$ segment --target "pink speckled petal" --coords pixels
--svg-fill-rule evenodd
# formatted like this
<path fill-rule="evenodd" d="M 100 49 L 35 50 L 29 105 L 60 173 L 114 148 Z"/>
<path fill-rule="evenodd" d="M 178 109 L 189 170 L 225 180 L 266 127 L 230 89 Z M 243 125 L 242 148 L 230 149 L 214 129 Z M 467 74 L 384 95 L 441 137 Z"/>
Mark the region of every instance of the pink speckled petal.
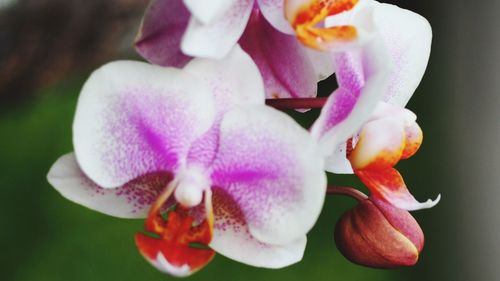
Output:
<path fill-rule="evenodd" d="M 288 35 L 280 32 L 271 26 L 257 9 L 254 9 L 248 25 L 240 41 L 242 47 L 252 58 L 258 66 L 263 77 L 266 89 L 266 98 L 316 97 L 318 76 L 316 76 L 315 69 L 306 50 L 294 36 Z"/>
<path fill-rule="evenodd" d="M 139 54 L 151 63 L 163 66 L 170 66 L 181 67 L 185 65 L 191 58 L 185 55 L 181 52 L 180 45 L 182 36 L 188 25 L 190 15 L 189 12 L 183 4 L 181 0 L 153 0 L 149 6 L 145 14 L 138 34 L 135 43 L 136 50 Z"/>
<path fill-rule="evenodd" d="M 217 20 L 208 24 L 204 24 L 195 17 L 191 17 L 188 27 L 182 39 L 181 48 L 184 53 L 191 56 L 218 59 L 225 57 L 236 44 L 243 32 L 250 16 L 253 4 L 253 0 L 243 0 L 235 2 L 228 11 Z"/>
<path fill-rule="evenodd" d="M 213 188 L 213 202 L 215 207 L 214 212 L 214 235 L 210 246 L 219 253 L 229 258 L 252 266 L 268 268 L 281 268 L 297 262 L 301 260 L 305 249 L 307 238 L 304 236 L 293 242 L 285 245 L 272 245 L 261 242 L 252 236 L 246 223 L 244 215 L 238 205 L 232 198 L 232 196 L 227 194 L 224 189 L 218 188 Z"/>
<path fill-rule="evenodd" d="M 206 82 L 211 88 L 215 99 L 217 111 L 217 116 L 211 129 L 197 140 L 192 146 L 189 153 L 189 162 L 207 165 L 213 160 L 218 145 L 219 127 L 223 114 L 229 110 L 241 105 L 264 105 L 265 101 L 264 86 L 261 76 L 257 67 L 248 54 L 247 54 L 237 45 L 228 55 L 227 57 L 221 60 L 216 60 L 196 58 L 183 69 L 199 79 Z"/>
<path fill-rule="evenodd" d="M 401 106 L 405 106 L 418 86 L 424 74 L 430 55 L 432 36 L 432 30 L 430 25 L 426 19 L 419 15 L 411 11 L 389 4 L 385 4 L 372 0 L 364 0 L 352 10 L 342 14 L 328 18 L 326 22 L 327 26 L 336 25 L 340 23 L 349 24 L 353 24 L 358 27 L 363 26 L 376 32 L 381 38 L 390 55 L 387 61 L 393 64 L 393 68 L 390 74 L 389 86 L 384 96 L 383 100 L 392 104 Z M 367 20 L 366 14 L 371 14 L 371 20 Z M 371 13 L 366 13 L 366 11 L 371 11 Z"/>
<path fill-rule="evenodd" d="M 106 188 L 118 187 L 135 178 L 148 173 L 160 171 L 174 171 L 185 162 L 191 143 L 210 128 L 215 117 L 215 106 L 210 89 L 205 83 L 181 70 L 150 65 L 143 62 L 119 61 L 107 64 L 94 72 L 84 86 L 80 95 L 73 127 L 73 139 L 76 157 L 80 166 L 87 176 L 99 185 Z"/>
<path fill-rule="evenodd" d="M 388 75 L 391 69 L 390 65 L 386 63 L 387 55 L 379 39 L 374 39 L 369 44 L 365 45 L 362 49 L 333 54 L 336 66 L 336 76 L 340 87 L 331 94 L 321 112 L 320 116 L 311 129 L 312 136 L 319 140 L 326 157 L 332 155 L 339 145 L 340 145 L 355 134 L 361 126 L 370 116 L 375 109 L 379 101 L 387 89 Z M 333 170 L 330 166 L 326 170 Z"/>
<path fill-rule="evenodd" d="M 167 173 L 160 173 L 152 174 L 134 180 L 120 187 L 112 189 L 105 189 L 97 185 L 84 175 L 77 163 L 73 153 L 69 153 L 59 158 L 50 170 L 47 177 L 50 184 L 66 198 L 76 203 L 99 212 L 112 216 L 123 218 L 146 218 L 151 205 L 155 200 L 171 179 L 171 175 Z"/>
<path fill-rule="evenodd" d="M 390 76 L 389 87 L 384 97 L 384 101 L 404 107 L 408 102 L 418 86 L 425 72 L 430 55 L 432 36 L 432 30 L 430 25 L 426 19 L 419 15 L 408 10 L 402 9 L 394 5 L 377 3 L 374 15 L 375 24 L 389 51 L 393 65 L 394 66 Z"/>
<path fill-rule="evenodd" d="M 285 0 L 258 0 L 259 7 L 262 13 L 271 24 L 275 28 L 281 32 L 292 35 L 295 34 L 289 22 L 285 17 L 284 4 Z"/>
<path fill-rule="evenodd" d="M 240 207 L 253 237 L 262 242 L 277 245 L 286 245 L 303 237 L 312 227 L 319 215 L 325 195 L 326 181 L 322 156 L 316 143 L 306 131 L 287 115 L 271 108 L 260 106 L 249 106 L 233 110 L 226 114 L 221 124 L 220 143 L 218 152 L 212 167 L 212 181 L 214 186 L 224 189 Z"/>

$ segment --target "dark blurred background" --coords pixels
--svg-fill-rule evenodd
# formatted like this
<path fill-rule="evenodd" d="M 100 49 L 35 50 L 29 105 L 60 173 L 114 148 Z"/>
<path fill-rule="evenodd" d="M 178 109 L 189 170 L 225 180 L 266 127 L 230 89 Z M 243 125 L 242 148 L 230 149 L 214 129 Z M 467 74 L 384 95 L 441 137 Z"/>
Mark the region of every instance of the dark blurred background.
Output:
<path fill-rule="evenodd" d="M 98 280 L 169 280 L 173 278 L 159 273 L 145 262 L 135 249 L 133 238 L 135 232 L 142 229 L 142 221 L 119 220 L 83 208 L 64 199 L 47 184 L 45 176 L 52 163 L 62 154 L 71 151 L 71 124 L 79 90 L 92 69 L 112 59 L 137 58 L 131 46 L 147 0 L 0 0 L 0 158 L 0 251 L 0 280 L 26 281 L 37 280 L 63 281 Z M 204 270 L 193 276 L 191 280 L 385 280 L 500 280 L 500 179 L 500 99 L 497 92 L 500 88 L 500 33 L 500 1 L 411 1 L 386 1 L 422 14 L 430 21 L 434 31 L 433 49 L 427 73 L 408 107 L 417 113 L 425 135 L 423 147 L 413 158 L 400 164 L 401 170 L 414 194 L 421 200 L 441 194 L 444 198 L 436 208 L 413 213 L 426 233 L 426 246 L 416 267 L 388 271 L 363 268 L 350 263 L 339 254 L 333 243 L 333 229 L 338 216 L 355 203 L 348 199 L 329 196 L 320 220 L 309 236 L 309 243 L 303 261 L 286 269 L 274 271 L 249 267 L 219 256 Z M 351 177 L 332 177 L 337 182 L 359 186 L 359 182 Z M 332 86 L 322 83 L 323 91 Z"/>

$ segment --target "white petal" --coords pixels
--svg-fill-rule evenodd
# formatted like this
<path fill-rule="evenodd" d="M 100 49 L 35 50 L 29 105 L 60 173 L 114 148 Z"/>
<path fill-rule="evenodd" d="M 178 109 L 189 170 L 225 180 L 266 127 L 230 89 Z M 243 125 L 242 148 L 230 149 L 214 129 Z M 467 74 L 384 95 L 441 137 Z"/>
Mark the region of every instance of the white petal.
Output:
<path fill-rule="evenodd" d="M 284 4 L 285 0 L 258 0 L 259 7 L 262 13 L 272 26 L 281 32 L 292 35 L 294 32 L 289 22 L 285 17 Z"/>
<path fill-rule="evenodd" d="M 346 157 L 346 144 L 342 142 L 338 147 L 331 155 L 326 158 L 325 163 L 325 170 L 332 173 L 339 174 L 352 174 L 354 173 L 351 165 L 349 161 Z"/>
<path fill-rule="evenodd" d="M 92 182 L 79 168 L 73 153 L 69 153 L 59 158 L 51 168 L 47 176 L 49 183 L 67 199 L 83 206 L 108 215 L 123 218 L 145 218 L 152 203 L 153 203 L 169 181 L 168 175 L 163 176 L 159 174 L 154 177 L 150 177 L 141 179 L 128 183 L 124 186 L 112 189 L 105 189 Z"/>
<path fill-rule="evenodd" d="M 216 60 L 197 58 L 190 63 L 183 69 L 203 81 L 211 87 L 216 100 L 218 113 L 223 113 L 230 109 L 238 105 L 249 104 L 265 104 L 265 99 L 264 84 L 258 68 L 248 54 L 243 51 L 237 44 L 228 55 L 228 56 L 221 60 Z"/>
<path fill-rule="evenodd" d="M 286 245 L 272 245 L 261 242 L 252 236 L 245 221 L 244 215 L 236 202 L 233 201 L 229 195 L 220 189 L 215 189 L 213 200 L 215 208 L 214 236 L 210 246 L 219 253 L 229 258 L 252 266 L 270 268 L 281 268 L 297 262 L 301 260 L 306 246 L 307 238 L 304 236 Z"/>
<path fill-rule="evenodd" d="M 329 52 L 321 52 L 310 48 L 304 47 L 308 55 L 315 70 L 317 79 L 319 81 L 326 79 L 334 73 L 334 63 Z"/>
<path fill-rule="evenodd" d="M 195 17 L 200 21 L 205 24 L 209 24 L 223 15 L 234 3 L 239 0 L 182 0 L 191 13 Z"/>
<path fill-rule="evenodd" d="M 174 171 L 184 162 L 192 142 L 209 129 L 215 117 L 215 108 L 210 89 L 202 81 L 178 69 L 159 67 L 140 62 L 121 61 L 108 64 L 95 71 L 83 87 L 78 103 L 73 129 L 73 140 L 78 163 L 87 176 L 100 186 L 107 188 L 117 187 L 141 175 L 159 171 Z"/>
<path fill-rule="evenodd" d="M 186 54 L 195 57 L 203 57 L 207 58 L 220 59 L 227 55 L 237 42 L 243 33 L 251 13 L 253 0 L 242 0 L 234 3 L 228 10 L 228 11 L 217 20 L 209 24 L 205 24 L 195 17 L 191 17 L 188 27 L 181 43 L 181 49 Z"/>
<path fill-rule="evenodd" d="M 375 10 L 375 22 L 380 33 L 384 40 L 392 58 L 394 68 L 390 78 L 389 90 L 385 96 L 384 101 L 404 107 L 407 103 L 418 86 L 425 72 L 430 55 L 432 36 L 432 30 L 430 25 L 426 19 L 416 13 L 388 4 L 379 4 Z"/>

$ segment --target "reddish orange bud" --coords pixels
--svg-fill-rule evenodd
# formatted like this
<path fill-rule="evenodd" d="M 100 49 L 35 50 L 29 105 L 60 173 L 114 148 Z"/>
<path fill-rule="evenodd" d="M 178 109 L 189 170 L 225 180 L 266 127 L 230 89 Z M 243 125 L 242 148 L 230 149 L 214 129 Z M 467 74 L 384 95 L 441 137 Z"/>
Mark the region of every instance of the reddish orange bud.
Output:
<path fill-rule="evenodd" d="M 424 244 L 424 235 L 420 227 L 414 218 L 407 211 L 396 208 L 389 204 L 379 200 L 366 199 L 361 201 L 358 206 L 346 212 L 337 223 L 335 233 L 335 240 L 338 248 L 345 257 L 354 263 L 370 267 L 381 268 L 391 268 L 403 266 L 413 266 L 418 260 L 419 256 Z"/>

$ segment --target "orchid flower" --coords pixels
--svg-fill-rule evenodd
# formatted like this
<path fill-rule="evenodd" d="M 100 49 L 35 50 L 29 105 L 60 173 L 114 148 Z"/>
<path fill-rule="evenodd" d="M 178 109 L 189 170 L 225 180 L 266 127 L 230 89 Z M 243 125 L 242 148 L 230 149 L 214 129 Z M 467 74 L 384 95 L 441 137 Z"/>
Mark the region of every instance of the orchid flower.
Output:
<path fill-rule="evenodd" d="M 298 262 L 302 257 L 306 242 L 306 235 L 318 217 L 324 200 L 326 185 L 323 160 L 317 144 L 310 134 L 287 115 L 264 105 L 264 86 L 257 68 L 248 55 L 237 46 L 224 60 L 194 59 L 182 69 L 159 67 L 140 62 L 124 61 L 110 63 L 95 71 L 83 87 L 78 103 L 73 129 L 74 152 L 61 157 L 52 167 L 48 176 L 50 183 L 67 199 L 108 215 L 124 218 L 146 218 L 145 233 L 136 234 L 136 244 L 142 255 L 158 269 L 176 276 L 186 276 L 205 266 L 214 256 L 214 251 L 237 261 L 258 267 L 279 268 Z"/>
<path fill-rule="evenodd" d="M 395 151 L 392 155 L 393 161 L 385 164 L 377 162 L 383 168 L 371 173 L 360 170 L 359 159 L 369 162 L 387 157 L 385 149 L 393 144 L 386 143 L 388 135 L 400 135 L 398 147 L 406 147 L 405 142 L 414 141 L 404 137 L 404 131 L 407 127 L 416 132 L 418 126 L 414 122 L 416 118 L 411 112 L 414 120 L 402 118 L 400 112 L 407 112 L 403 108 L 413 94 L 423 75 L 429 58 L 432 33 L 429 23 L 421 16 L 393 5 L 379 3 L 373 0 L 366 0 L 353 7 L 357 1 L 327 1 L 331 6 L 317 6 L 317 1 L 297 1 L 287 1 L 288 17 L 295 28 L 298 36 L 305 43 L 321 49 L 330 50 L 335 66 L 335 71 L 339 88 L 329 96 L 318 119 L 311 129 L 311 133 L 319 142 L 327 159 L 326 170 L 337 173 L 354 173 L 352 169 L 370 189 L 375 196 L 379 196 L 397 207 L 410 210 L 432 207 L 436 202 L 429 201 L 421 205 L 411 196 L 400 175 L 392 167 L 403 157 Z M 380 103 L 385 103 L 398 107 L 389 111 L 397 118 L 398 127 L 380 125 L 383 121 L 366 123 L 374 116 L 376 108 Z M 351 40 L 343 40 L 345 26 L 354 28 Z M 355 145 L 362 145 L 355 149 L 357 162 L 349 161 L 347 155 Z M 327 17 L 328 13 L 322 10 L 344 10 L 347 12 Z M 299 19 L 308 19 L 303 15 L 309 15 L 310 19 L 299 25 Z M 382 185 L 383 180 L 387 184 L 391 180 L 392 186 Z M 321 20 L 324 27 L 316 27 Z M 357 144 L 358 132 L 363 127 Z M 329 38 L 331 32 L 336 35 Z M 356 38 L 360 33 L 362 38 Z"/>
<path fill-rule="evenodd" d="M 317 82 L 333 74 L 333 67 L 328 54 L 318 52 L 303 45 L 297 40 L 291 27 L 284 16 L 284 0 L 219 0 L 215 1 L 197 0 L 153 0 L 145 14 L 136 42 L 136 50 L 151 63 L 163 66 L 183 66 L 194 57 L 219 59 L 225 57 L 237 42 L 252 58 L 259 68 L 264 80 L 266 98 L 308 98 L 316 96 Z"/>
<path fill-rule="evenodd" d="M 345 142 L 355 135 L 365 121 L 369 119 L 379 102 L 386 102 L 397 106 L 404 107 L 413 94 L 424 74 L 430 54 L 432 31 L 428 22 L 419 15 L 393 5 L 379 3 L 373 0 L 363 0 L 350 11 L 334 16 L 326 17 L 323 21 L 327 29 L 353 25 L 357 31 L 362 30 L 366 37 L 371 37 L 365 43 L 358 47 L 352 47 L 345 49 L 332 47 L 331 55 L 334 63 L 336 76 L 340 87 L 330 95 L 317 121 L 312 128 L 312 133 L 321 143 L 327 154 L 331 156 L 327 164 L 327 170 L 337 173 L 353 173 L 345 156 Z M 342 145 L 340 149 L 334 150 L 338 145 Z M 393 24 L 397 20 L 397 25 Z"/>

